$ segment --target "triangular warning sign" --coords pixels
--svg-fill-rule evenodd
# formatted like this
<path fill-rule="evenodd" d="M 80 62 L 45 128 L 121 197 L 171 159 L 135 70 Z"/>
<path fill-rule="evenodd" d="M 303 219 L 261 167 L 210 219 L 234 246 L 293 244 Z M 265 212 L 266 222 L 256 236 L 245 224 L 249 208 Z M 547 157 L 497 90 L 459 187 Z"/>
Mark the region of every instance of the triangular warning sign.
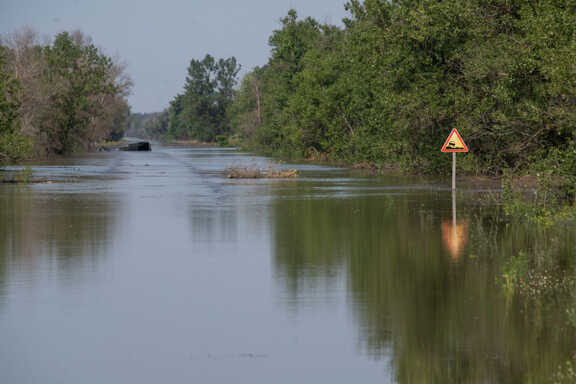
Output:
<path fill-rule="evenodd" d="M 455 127 L 446 140 L 441 150 L 443 152 L 468 152 L 468 148 L 464 142 Z"/>

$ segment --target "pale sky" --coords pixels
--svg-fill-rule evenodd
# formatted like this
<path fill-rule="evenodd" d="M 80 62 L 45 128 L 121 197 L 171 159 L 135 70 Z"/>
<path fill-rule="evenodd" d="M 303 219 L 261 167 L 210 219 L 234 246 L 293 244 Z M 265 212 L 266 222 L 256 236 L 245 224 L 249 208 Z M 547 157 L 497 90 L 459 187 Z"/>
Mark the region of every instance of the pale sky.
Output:
<path fill-rule="evenodd" d="M 118 56 L 129 65 L 127 69 L 135 84 L 129 99 L 133 112 L 153 112 L 163 110 L 168 104 L 170 99 L 182 90 L 186 75 L 186 69 L 191 59 L 201 59 L 208 53 L 217 58 L 236 57 L 242 66 L 242 74 L 254 67 L 266 64 L 270 50 L 267 41 L 272 32 L 280 27 L 280 20 L 292 8 L 296 9 L 300 18 L 311 16 L 323 23 L 341 25 L 341 19 L 348 16 L 344 8 L 345 0 L 157 0 L 0 0 L 0 34 L 10 33 L 22 27 L 30 27 L 43 35 L 53 36 L 58 32 L 79 29 L 93 38 L 94 43 L 110 56 Z"/>

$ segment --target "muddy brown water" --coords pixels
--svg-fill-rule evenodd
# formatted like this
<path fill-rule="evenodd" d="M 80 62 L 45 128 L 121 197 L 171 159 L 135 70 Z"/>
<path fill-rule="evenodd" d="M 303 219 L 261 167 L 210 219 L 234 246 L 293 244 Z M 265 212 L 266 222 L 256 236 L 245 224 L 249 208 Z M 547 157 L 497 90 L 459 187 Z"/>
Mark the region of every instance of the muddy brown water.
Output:
<path fill-rule="evenodd" d="M 117 152 L 89 155 L 58 162 L 34 164 L 34 175 L 56 181 L 48 184 L 0 185 L 0 383 L 8 383 L 332 383 L 499 383 L 552 382 L 574 356 L 576 342 L 569 314 L 571 292 L 536 298 L 508 295 L 502 277 L 509 267 L 509 260 L 525 251 L 552 252 L 570 268 L 575 253 L 572 229 L 535 238 L 531 230 L 500 219 L 500 208 L 490 201 L 491 187 L 465 184 L 456 195 L 457 215 L 453 215 L 449 181 L 401 176 L 370 176 L 344 169 L 310 165 L 285 165 L 298 168 L 301 176 L 293 180 L 229 180 L 221 174 L 228 165 L 266 164 L 267 159 L 226 149 L 155 146 L 150 153 Z"/>

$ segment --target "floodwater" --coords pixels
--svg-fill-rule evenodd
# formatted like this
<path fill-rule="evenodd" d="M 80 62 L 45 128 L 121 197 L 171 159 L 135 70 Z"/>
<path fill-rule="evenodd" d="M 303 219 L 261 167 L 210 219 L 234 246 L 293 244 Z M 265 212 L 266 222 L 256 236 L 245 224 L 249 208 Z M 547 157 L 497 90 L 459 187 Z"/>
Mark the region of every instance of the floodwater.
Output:
<path fill-rule="evenodd" d="M 553 288 L 547 294 L 509 293 L 504 276 L 522 255 L 533 252 L 544 261 L 549 253 L 567 270 L 573 267 L 574 243 L 572 228 L 560 233 L 541 233 L 501 219 L 501 209 L 489 200 L 492 193 L 486 186 L 463 185 L 453 200 L 448 181 L 401 176 L 370 176 L 344 169 L 309 165 L 285 165 L 300 169 L 300 177 L 293 180 L 230 180 L 222 176 L 229 165 L 262 164 L 267 160 L 227 149 L 154 146 L 152 153 L 118 152 L 89 155 L 60 162 L 35 164 L 35 175 L 55 181 L 51 183 L 0 186 L 0 383 L 114 384 L 123 383 L 552 383 L 573 360 L 576 349 L 572 291 Z"/>

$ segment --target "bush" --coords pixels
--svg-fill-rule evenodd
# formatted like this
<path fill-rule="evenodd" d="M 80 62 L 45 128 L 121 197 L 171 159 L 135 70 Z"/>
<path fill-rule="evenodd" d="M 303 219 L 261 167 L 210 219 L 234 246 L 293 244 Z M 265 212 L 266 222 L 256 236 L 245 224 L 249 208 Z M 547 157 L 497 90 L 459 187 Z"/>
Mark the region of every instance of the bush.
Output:
<path fill-rule="evenodd" d="M 219 146 L 224 147 L 229 146 L 229 144 L 228 137 L 223 135 L 217 135 L 215 138 Z"/>

